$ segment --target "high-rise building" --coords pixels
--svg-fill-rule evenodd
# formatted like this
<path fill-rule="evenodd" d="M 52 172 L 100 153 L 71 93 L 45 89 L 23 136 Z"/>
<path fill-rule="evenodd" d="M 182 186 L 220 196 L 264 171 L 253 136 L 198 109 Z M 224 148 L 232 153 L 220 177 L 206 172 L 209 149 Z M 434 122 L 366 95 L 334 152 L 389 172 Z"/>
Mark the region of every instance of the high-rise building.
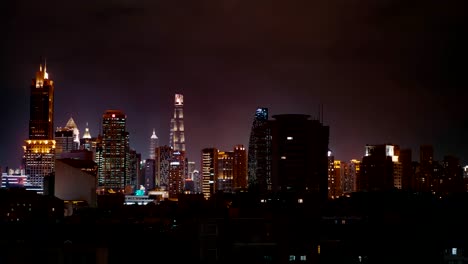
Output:
<path fill-rule="evenodd" d="M 237 145 L 234 147 L 233 174 L 233 188 L 234 190 L 243 189 L 247 188 L 247 174 L 248 170 L 247 159 L 247 153 L 246 148 L 242 145 Z"/>
<path fill-rule="evenodd" d="M 257 190 L 272 190 L 271 167 L 271 139 L 270 130 L 268 124 L 268 108 L 257 108 L 252 126 L 249 140 L 248 157 L 248 184 L 249 188 Z"/>
<path fill-rule="evenodd" d="M 57 127 L 55 133 L 56 149 L 55 154 L 56 152 L 56 159 L 61 158 L 61 153 L 68 153 L 74 150 L 78 150 L 80 146 L 79 131 L 76 124 L 72 118 L 70 118 L 64 127 Z"/>
<path fill-rule="evenodd" d="M 328 196 L 328 172 L 329 127 L 324 125 L 318 120 L 310 119 L 310 115 L 300 114 L 283 114 L 271 116 L 274 118 L 268 122 L 271 132 L 272 180 L 272 191 L 292 191 L 300 193 L 304 192 L 315 195 L 322 200 L 326 200 Z"/>
<path fill-rule="evenodd" d="M 103 114 L 102 121 L 102 146 L 101 159 L 99 164 L 98 185 L 100 190 L 109 190 L 111 189 L 116 192 L 124 190 L 127 185 L 130 185 L 131 179 L 129 164 L 129 134 L 126 130 L 126 121 L 127 117 L 121 110 L 108 110 Z"/>
<path fill-rule="evenodd" d="M 23 161 L 26 173 L 29 177 L 28 182 L 32 185 L 41 188 L 44 186 L 44 177 L 53 174 L 55 169 L 55 154 L 54 125 L 54 82 L 49 78 L 45 63 L 43 68 L 41 63 L 35 77 L 32 81 L 30 88 L 30 108 L 29 131 L 29 138 L 25 140 Z"/>
<path fill-rule="evenodd" d="M 80 140 L 79 135 L 80 133 L 78 128 L 73 118 L 71 116 L 70 118 L 67 122 L 65 126 L 66 129 L 74 131 L 73 132 L 73 140 L 76 145 L 75 149 L 78 149 L 80 145 Z"/>
<path fill-rule="evenodd" d="M 184 123 L 183 120 L 183 104 L 184 102 L 182 94 L 175 94 L 174 109 L 174 114 L 171 119 L 170 134 L 170 141 L 169 145 L 174 150 L 182 151 L 186 152 L 185 145 Z"/>
<path fill-rule="evenodd" d="M 173 151 L 171 147 L 166 145 L 164 146 L 160 146 L 156 148 L 155 155 L 155 175 L 156 173 L 155 181 L 155 185 L 160 188 L 166 190 L 169 184 L 170 163 L 173 156 Z"/>
<path fill-rule="evenodd" d="M 145 188 L 147 190 L 153 190 L 155 187 L 155 175 L 156 177 L 155 168 L 155 160 L 153 159 L 146 159 L 145 163 L 144 161 L 144 166 L 142 172 L 142 173 L 144 177 L 142 184 Z"/>
<path fill-rule="evenodd" d="M 177 198 L 179 194 L 184 191 L 184 182 L 187 170 L 185 154 L 183 151 L 173 151 L 169 166 L 169 175 L 167 188 L 169 196 L 169 198 Z"/>
<path fill-rule="evenodd" d="M 218 191 L 229 192 L 233 192 L 233 173 L 234 151 L 218 151 L 217 156 L 218 156 L 217 161 L 217 167 L 215 173 L 215 184 L 216 182 L 215 190 Z"/>
<path fill-rule="evenodd" d="M 155 133 L 155 129 L 153 129 L 153 132 L 150 138 L 149 156 L 149 159 L 155 159 L 155 150 L 158 146 L 159 148 L 159 140 L 156 134 Z"/>
<path fill-rule="evenodd" d="M 328 153 L 328 198 L 331 199 L 339 198 L 343 193 L 343 186 L 345 171 L 345 163 L 334 159 L 334 156 L 330 150 Z"/>
<path fill-rule="evenodd" d="M 366 145 L 365 151 L 365 155 L 362 159 L 359 181 L 358 191 L 387 191 L 395 189 L 401 189 L 402 173 L 402 167 L 399 161 L 400 150 L 398 145 L 388 144 L 382 144 L 378 145 Z"/>
<path fill-rule="evenodd" d="M 215 148 L 203 148 L 202 151 L 201 167 L 202 179 L 202 192 L 205 198 L 205 199 L 209 199 L 216 191 L 216 178 L 215 180 L 217 170 L 218 162 L 218 150 Z"/>
<path fill-rule="evenodd" d="M 357 159 L 354 159 L 350 160 L 348 168 L 349 180 L 351 187 L 351 192 L 356 192 L 358 189 L 360 178 L 360 171 L 361 161 Z"/>

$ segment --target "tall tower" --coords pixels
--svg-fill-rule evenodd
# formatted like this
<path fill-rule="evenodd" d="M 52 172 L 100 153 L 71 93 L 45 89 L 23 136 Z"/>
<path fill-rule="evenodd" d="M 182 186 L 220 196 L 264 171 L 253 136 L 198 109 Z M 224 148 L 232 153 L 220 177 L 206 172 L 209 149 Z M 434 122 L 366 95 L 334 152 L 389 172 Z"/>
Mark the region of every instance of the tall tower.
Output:
<path fill-rule="evenodd" d="M 129 143 L 129 134 L 126 130 L 126 116 L 122 111 L 116 110 L 108 110 L 103 114 L 102 127 L 102 145 L 101 160 L 99 164 L 98 185 L 99 189 L 118 191 L 123 191 L 126 186 L 130 184 L 131 181 L 129 163 L 130 154 Z"/>
<path fill-rule="evenodd" d="M 48 75 L 45 62 L 43 68 L 41 63 L 35 77 L 32 81 L 30 88 L 30 109 L 29 132 L 29 138 L 25 140 L 24 151 L 24 162 L 26 174 L 29 175 L 29 182 L 34 186 L 44 188 L 43 183 L 44 177 L 54 172 L 55 168 L 55 145 L 53 124 L 54 120 L 54 84 Z"/>
<path fill-rule="evenodd" d="M 153 129 L 153 132 L 150 138 L 150 144 L 149 155 L 149 159 L 155 160 L 155 149 L 160 146 L 159 145 L 158 138 L 155 133 L 155 129 Z"/>
<path fill-rule="evenodd" d="M 175 106 L 173 118 L 171 118 L 170 135 L 170 141 L 169 145 L 171 146 L 173 150 L 176 150 L 185 152 L 185 137 L 184 133 L 183 110 L 183 94 L 175 94 Z"/>
<path fill-rule="evenodd" d="M 271 141 L 270 130 L 268 126 L 268 108 L 257 108 L 251 130 L 248 152 L 248 182 L 249 188 L 260 190 L 271 190 L 272 186 L 271 171 Z"/>

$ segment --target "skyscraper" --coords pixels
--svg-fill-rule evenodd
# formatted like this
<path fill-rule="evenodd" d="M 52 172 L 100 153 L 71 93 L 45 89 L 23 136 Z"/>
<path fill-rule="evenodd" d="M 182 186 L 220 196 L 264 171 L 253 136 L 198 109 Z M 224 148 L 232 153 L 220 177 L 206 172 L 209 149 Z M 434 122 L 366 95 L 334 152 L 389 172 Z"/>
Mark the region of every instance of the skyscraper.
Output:
<path fill-rule="evenodd" d="M 201 153 L 202 157 L 201 162 L 202 184 L 202 192 L 205 198 L 205 199 L 209 199 L 216 191 L 216 178 L 215 180 L 217 170 L 218 162 L 218 150 L 215 148 L 204 148 Z"/>
<path fill-rule="evenodd" d="M 122 111 L 116 110 L 108 110 L 103 114 L 102 127 L 102 145 L 101 160 L 99 164 L 98 185 L 100 189 L 118 191 L 123 191 L 125 187 L 131 183 L 131 178 L 129 164 L 130 153 L 129 144 L 129 134 L 126 130 L 126 122 L 127 116 Z"/>
<path fill-rule="evenodd" d="M 61 153 L 68 153 L 74 150 L 79 149 L 80 143 L 79 135 L 79 131 L 76 124 L 72 117 L 67 122 L 65 127 L 57 127 L 55 132 L 56 150 L 56 158 L 61 158 Z"/>
<path fill-rule="evenodd" d="M 183 110 L 183 94 L 175 94 L 174 114 L 171 119 L 170 132 L 170 141 L 169 145 L 173 148 L 171 149 L 185 152 L 185 137 L 184 133 Z"/>
<path fill-rule="evenodd" d="M 236 145 L 234 148 L 233 172 L 233 186 L 234 190 L 247 188 L 247 155 L 245 147 L 242 145 Z"/>
<path fill-rule="evenodd" d="M 271 190 L 272 186 L 271 175 L 271 139 L 270 130 L 268 126 L 268 108 L 257 108 L 251 130 L 249 142 L 248 155 L 248 187 L 259 190 Z"/>
<path fill-rule="evenodd" d="M 318 195 L 321 199 L 326 200 L 328 196 L 328 173 L 329 127 L 324 125 L 318 120 L 310 119 L 310 115 L 298 114 L 282 114 L 273 116 L 273 120 L 269 121 L 269 125 L 271 130 L 271 149 L 272 163 L 271 167 L 272 191 L 285 191 L 306 192 L 310 194 Z"/>
<path fill-rule="evenodd" d="M 150 159 L 154 160 L 155 158 L 155 150 L 159 145 L 158 137 L 157 137 L 155 133 L 155 129 L 153 129 L 153 132 L 150 138 L 149 156 L 149 160 Z"/>
<path fill-rule="evenodd" d="M 34 186 L 43 188 L 43 183 L 44 177 L 54 172 L 55 162 L 55 156 L 54 123 L 54 84 L 53 80 L 49 79 L 45 62 L 43 68 L 41 63 L 35 77 L 32 81 L 30 88 L 30 109 L 29 132 L 29 138 L 25 140 L 24 153 L 24 162 L 26 174 L 29 175 L 29 182 Z"/>

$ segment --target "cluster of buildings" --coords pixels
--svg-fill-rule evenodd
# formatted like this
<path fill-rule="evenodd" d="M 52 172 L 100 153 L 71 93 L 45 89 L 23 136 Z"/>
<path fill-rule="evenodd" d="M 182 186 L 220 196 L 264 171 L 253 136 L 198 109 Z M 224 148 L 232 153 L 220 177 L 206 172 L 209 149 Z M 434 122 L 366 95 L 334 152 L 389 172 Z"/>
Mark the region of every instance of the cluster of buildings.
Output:
<path fill-rule="evenodd" d="M 364 156 L 360 159 L 354 159 L 346 162 L 335 159 L 331 150 L 328 156 L 328 197 L 332 199 L 336 198 L 356 192 L 364 192 L 401 190 L 416 193 L 430 193 L 439 197 L 453 193 L 468 192 L 468 166 L 462 167 L 458 158 L 451 155 L 445 155 L 441 161 L 434 160 L 434 147 L 430 145 L 421 145 L 419 150 L 420 156 L 419 161 L 413 161 L 411 149 L 400 149 L 399 145 L 389 144 L 380 144 L 378 145 L 366 145 Z"/>
<path fill-rule="evenodd" d="M 354 192 L 387 191 L 397 189 L 418 192 L 429 192 L 439 195 L 455 192 L 467 191 L 468 181 L 457 157 L 447 156 L 440 162 L 435 161 L 433 148 L 427 145 L 421 146 L 419 162 L 413 161 L 411 149 L 403 149 L 393 144 L 366 145 L 363 157 L 346 162 L 336 159 L 329 147 L 329 127 L 324 125 L 322 120 L 303 114 L 282 114 L 269 116 L 268 108 L 260 107 L 255 111 L 248 146 L 235 145 L 232 150 L 222 150 L 215 147 L 207 147 L 200 151 L 199 170 L 195 162 L 187 159 L 183 109 L 184 99 L 183 94 L 175 94 L 173 115 L 170 122 L 169 145 L 160 145 L 154 128 L 148 142 L 149 154 L 147 159 L 143 159 L 140 153 L 130 147 L 130 135 L 127 129 L 127 115 L 121 110 L 106 110 L 103 114 L 100 134 L 93 137 L 87 126 L 82 136 L 72 117 L 64 126 L 54 128 L 54 82 L 49 77 L 46 66 L 41 64 L 31 84 L 29 134 L 24 143 L 23 167 L 19 170 L 6 170 L 2 175 L 2 188 L 21 186 L 39 193 L 53 195 L 66 201 L 84 201 L 90 205 L 96 205 L 99 195 L 119 193 L 124 194 L 130 199 L 152 201 L 154 197 L 176 199 L 181 194 L 202 194 L 207 201 L 217 192 L 230 193 L 248 191 L 262 194 L 282 192 L 309 193 L 322 200 L 333 199 L 348 195 Z"/>
<path fill-rule="evenodd" d="M 411 151 L 392 144 L 365 145 L 362 157 L 348 161 L 337 160 L 329 147 L 329 127 L 324 125 L 322 120 L 303 114 L 282 114 L 270 116 L 268 108 L 260 107 L 254 112 L 248 147 L 237 144 L 230 151 L 209 147 L 200 150 L 199 168 L 187 158 L 182 94 L 174 94 L 174 114 L 171 119 L 169 145 L 161 145 L 154 129 L 148 140 L 148 159 L 130 147 L 130 135 L 127 129 L 127 115 L 119 110 L 107 110 L 103 113 L 100 133 L 93 137 L 88 127 L 80 138 L 80 131 L 72 118 L 62 127 L 54 127 L 54 82 L 49 78 L 46 67 L 41 65 L 31 85 L 29 136 L 24 142 L 23 166 L 19 169 L 2 169 L 0 196 L 0 223 L 72 223 L 72 225 L 47 225 L 60 235 L 36 236 L 36 232 L 24 232 L 33 250 L 37 244 L 36 237 L 46 238 L 44 242 L 58 247 L 50 255 L 57 258 L 77 257 L 98 263 L 120 263 L 124 257 L 134 261 L 135 254 L 127 254 L 147 245 L 144 251 L 159 249 L 163 258 L 187 261 L 199 260 L 203 263 L 230 263 L 249 260 L 256 263 L 336 263 L 341 262 L 362 263 L 377 262 L 389 257 L 392 263 L 404 259 L 410 262 L 451 261 L 467 261 L 468 244 L 461 243 L 467 218 L 463 213 L 468 187 L 468 167 L 462 167 L 458 158 L 446 155 L 441 161 L 435 161 L 433 146 L 421 145 L 419 161 L 413 161 Z M 15 245 L 22 251 L 25 245 L 16 233 L 25 227 L 4 225 L 8 234 L 0 239 L 2 245 Z M 150 244 L 128 243 L 133 236 L 142 232 L 153 238 Z M 74 223 L 93 223 L 92 230 L 86 225 L 79 231 Z M 428 241 L 422 235 L 431 227 L 434 231 Z M 410 251 L 381 246 L 384 244 L 398 245 Z M 401 233 L 401 224 L 409 225 L 411 232 Z M 35 259 L 38 252 L 28 250 L 30 259 Z M 180 254 L 180 244 L 185 244 L 185 254 Z M 153 261 L 154 254 L 142 254 Z M 148 206 L 124 206 L 128 204 L 144 204 Z M 12 250 L 7 256 L 18 258 Z M 435 226 L 452 227 L 439 230 Z"/>

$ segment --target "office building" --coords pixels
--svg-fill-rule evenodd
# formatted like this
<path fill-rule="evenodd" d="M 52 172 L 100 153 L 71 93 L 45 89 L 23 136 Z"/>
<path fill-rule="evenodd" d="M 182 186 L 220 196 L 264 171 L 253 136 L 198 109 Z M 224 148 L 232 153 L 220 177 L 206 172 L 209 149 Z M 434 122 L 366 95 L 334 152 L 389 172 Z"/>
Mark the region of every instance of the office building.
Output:
<path fill-rule="evenodd" d="M 45 176 L 53 174 L 55 170 L 55 156 L 54 123 L 54 84 L 53 80 L 49 78 L 46 66 L 41 63 L 35 77 L 32 81 L 30 88 L 30 98 L 29 137 L 25 140 L 23 162 L 24 162 L 25 174 L 29 176 L 28 181 L 30 184 L 39 188 L 43 188 Z"/>
<path fill-rule="evenodd" d="M 112 190 L 114 192 L 122 192 L 128 184 L 129 186 L 131 182 L 129 163 L 129 158 L 130 154 L 129 147 L 129 134 L 126 129 L 126 124 L 127 116 L 122 111 L 116 110 L 107 110 L 102 117 L 102 146 L 101 159 L 98 164 L 99 165 L 98 182 L 99 190 L 102 191 Z"/>

